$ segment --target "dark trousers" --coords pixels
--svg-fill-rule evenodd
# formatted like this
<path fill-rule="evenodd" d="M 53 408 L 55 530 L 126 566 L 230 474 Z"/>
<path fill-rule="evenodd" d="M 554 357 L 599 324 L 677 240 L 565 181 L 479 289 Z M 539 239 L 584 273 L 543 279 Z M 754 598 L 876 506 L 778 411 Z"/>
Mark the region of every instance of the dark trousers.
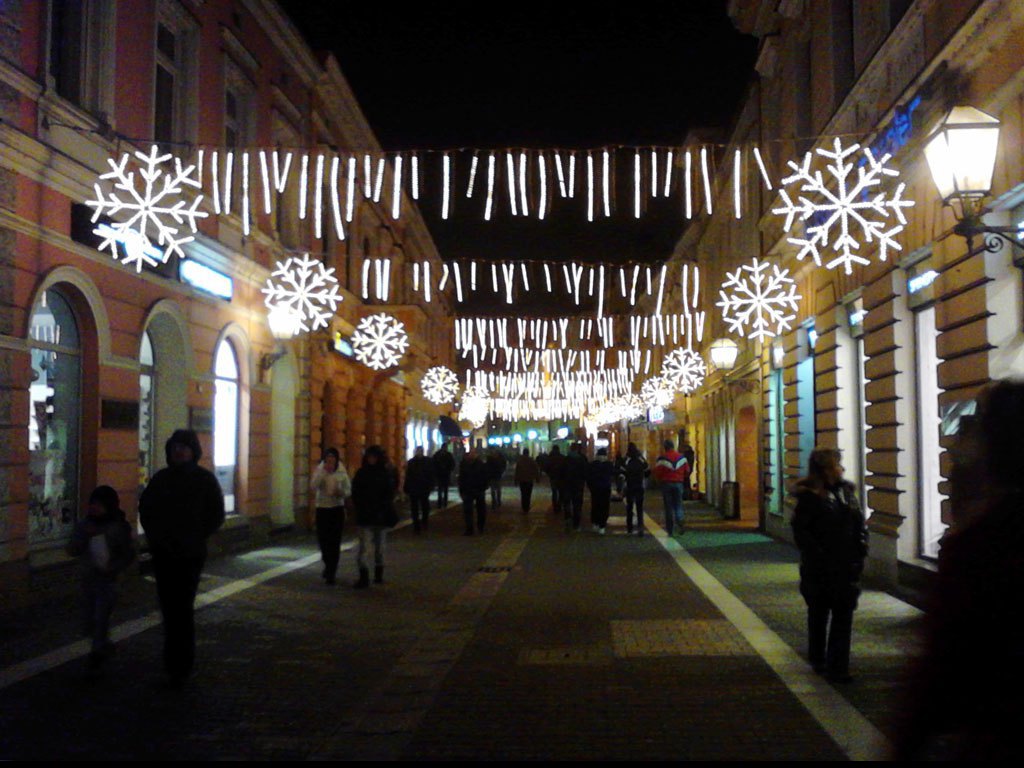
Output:
<path fill-rule="evenodd" d="M 627 488 L 625 494 L 626 517 L 627 525 L 627 531 L 632 533 L 634 524 L 634 505 L 636 510 L 636 524 L 637 530 L 643 530 L 644 501 L 645 493 L 643 488 L 632 490 Z"/>
<path fill-rule="evenodd" d="M 530 511 L 533 487 L 534 483 L 532 482 L 520 482 L 521 507 L 524 514 Z"/>
<path fill-rule="evenodd" d="M 592 524 L 600 528 L 606 527 L 610 512 L 610 504 L 611 488 L 606 489 L 591 489 L 591 518 Z"/>
<path fill-rule="evenodd" d="M 450 475 L 446 475 L 442 476 L 438 476 L 437 494 L 438 498 L 437 503 L 438 509 L 444 509 L 448 504 L 450 479 Z"/>
<path fill-rule="evenodd" d="M 476 512 L 476 522 L 477 532 L 483 533 L 486 521 L 487 509 L 485 495 L 485 491 L 480 491 L 479 493 L 463 497 L 463 506 L 465 525 L 465 532 L 472 533 L 474 529 L 473 516 L 473 511 L 475 506 Z"/>
<path fill-rule="evenodd" d="M 577 530 L 581 525 L 583 502 L 583 489 L 569 489 L 563 488 L 560 494 L 560 498 L 567 527 L 571 526 Z"/>
<path fill-rule="evenodd" d="M 183 679 L 190 674 L 194 665 L 195 649 L 194 602 L 205 557 L 191 558 L 181 558 L 165 553 L 153 551 L 153 564 L 159 603 L 163 619 L 164 635 L 164 669 L 171 678 Z"/>
<path fill-rule="evenodd" d="M 854 609 L 847 604 L 837 606 L 827 599 L 815 599 L 808 601 L 808 620 L 809 660 L 814 667 L 819 670 L 823 669 L 832 675 L 848 675 L 852 628 L 852 621 Z"/>
<path fill-rule="evenodd" d="M 83 634 L 91 638 L 91 650 L 93 654 L 100 654 L 105 652 L 111 644 L 109 638 L 110 617 L 116 600 L 116 582 L 114 577 L 96 573 L 92 573 L 84 578 L 82 595 L 83 603 Z"/>
<path fill-rule="evenodd" d="M 500 478 L 495 480 L 490 480 L 490 493 L 492 508 L 493 510 L 501 506 L 501 499 L 502 481 Z"/>
<path fill-rule="evenodd" d="M 429 492 L 420 494 L 410 494 L 410 499 L 411 513 L 415 531 L 418 532 L 422 529 L 428 528 L 430 507 L 429 502 Z"/>
<path fill-rule="evenodd" d="M 560 492 L 558 488 L 553 484 L 551 487 L 552 511 L 557 514 L 561 510 L 560 501 Z"/>
<path fill-rule="evenodd" d="M 336 576 L 339 560 L 345 513 L 344 506 L 326 508 L 316 507 L 316 528 L 318 543 L 324 565 L 323 578 L 333 581 Z"/>

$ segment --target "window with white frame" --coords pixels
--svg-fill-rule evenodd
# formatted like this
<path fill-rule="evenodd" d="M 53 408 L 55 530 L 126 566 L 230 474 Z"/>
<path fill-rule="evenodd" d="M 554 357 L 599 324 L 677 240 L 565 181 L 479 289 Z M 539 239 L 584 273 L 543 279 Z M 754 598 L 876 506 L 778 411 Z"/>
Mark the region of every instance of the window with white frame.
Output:
<path fill-rule="evenodd" d="M 239 369 L 237 356 L 234 348 L 230 341 L 223 339 L 216 349 L 214 372 L 215 377 L 214 392 L 214 459 L 215 473 L 220 483 L 225 499 L 225 510 L 229 513 L 235 512 L 235 477 L 238 455 L 239 413 Z"/>
<path fill-rule="evenodd" d="M 113 91 L 109 84 L 113 81 L 115 25 L 115 8 L 113 0 L 49 0 L 48 8 L 47 51 L 47 85 L 60 97 L 96 114 L 111 112 Z"/>
<path fill-rule="evenodd" d="M 154 140 L 168 148 L 175 143 L 193 141 L 195 136 L 196 37 L 196 23 L 175 0 L 162 0 L 158 5 L 155 35 L 154 69 L 153 134 Z"/>

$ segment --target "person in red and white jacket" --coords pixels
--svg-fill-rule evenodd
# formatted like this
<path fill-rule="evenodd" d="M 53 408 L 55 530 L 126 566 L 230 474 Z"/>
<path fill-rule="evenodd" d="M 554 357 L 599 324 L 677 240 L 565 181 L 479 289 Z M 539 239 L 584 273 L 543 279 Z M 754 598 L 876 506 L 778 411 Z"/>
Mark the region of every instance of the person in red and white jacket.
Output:
<path fill-rule="evenodd" d="M 682 534 L 684 518 L 683 507 L 683 498 L 684 486 L 689 477 L 691 468 L 685 456 L 676 451 L 672 440 L 666 440 L 663 445 L 665 450 L 656 460 L 653 473 L 661 488 L 664 502 L 665 528 L 669 536 L 675 535 L 678 526 L 678 535 Z"/>

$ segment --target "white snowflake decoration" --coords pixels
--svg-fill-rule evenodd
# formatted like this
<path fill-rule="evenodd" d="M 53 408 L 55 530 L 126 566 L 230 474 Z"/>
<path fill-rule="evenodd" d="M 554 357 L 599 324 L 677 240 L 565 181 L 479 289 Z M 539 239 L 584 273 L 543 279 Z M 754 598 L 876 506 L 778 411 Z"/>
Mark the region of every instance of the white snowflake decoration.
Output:
<path fill-rule="evenodd" d="M 671 383 L 661 376 L 655 376 L 646 380 L 641 387 L 640 396 L 648 407 L 668 407 L 674 398 L 674 392 Z"/>
<path fill-rule="evenodd" d="M 193 233 L 197 231 L 197 219 L 208 216 L 208 212 L 197 210 L 204 196 L 196 194 L 191 206 L 181 197 L 184 187 L 201 188 L 196 165 L 183 166 L 179 158 L 173 157 L 173 173 L 160 167 L 172 159 L 172 154 L 161 155 L 157 146 L 153 145 L 148 155 L 136 150 L 133 155 L 141 164 L 137 172 L 143 183 L 141 190 L 136 188 L 135 172 L 126 170 L 131 155 L 124 153 L 118 163 L 108 158 L 111 170 L 99 176 L 99 180 L 115 180 L 112 192 L 106 197 L 98 180 L 94 185 L 96 199 L 85 202 L 95 210 L 91 222 L 96 223 L 101 215 L 115 216 L 123 212 L 131 213 L 127 220 L 100 227 L 93 231 L 102 238 L 99 249 L 109 249 L 114 258 L 118 259 L 117 242 L 125 244 L 124 264 L 134 266 L 140 273 L 144 264 L 152 266 L 166 262 L 172 253 L 184 256 L 181 246 L 194 240 L 193 235 L 181 233 L 186 225 Z M 157 244 L 165 249 L 161 252 L 151 244 L 150 227 Z M 121 199 L 119 192 L 127 194 L 127 198 Z"/>
<path fill-rule="evenodd" d="M 351 339 L 356 359 L 374 370 L 383 370 L 398 364 L 408 347 L 408 338 L 402 323 L 389 315 L 381 313 L 369 316 L 360 321 Z"/>
<path fill-rule="evenodd" d="M 483 388 L 479 386 L 471 386 L 466 388 L 463 394 L 459 412 L 462 419 L 470 421 L 476 429 L 481 427 L 485 422 L 490 409 L 490 400 L 489 393 Z"/>
<path fill-rule="evenodd" d="M 300 257 L 290 257 L 276 266 L 262 291 L 265 295 L 265 304 L 271 311 L 286 310 L 295 317 L 299 328 L 304 331 L 314 330 L 327 325 L 343 298 L 339 291 L 339 287 L 334 268 L 327 268 L 320 261 L 313 259 L 307 253 Z"/>
<path fill-rule="evenodd" d="M 686 348 L 681 348 L 673 351 L 666 356 L 663 363 L 661 374 L 674 388 L 685 394 L 689 394 L 702 384 L 706 375 L 706 366 L 704 360 L 698 353 Z"/>
<path fill-rule="evenodd" d="M 752 265 L 743 265 L 733 273 L 727 272 L 727 278 L 720 291 L 721 300 L 716 303 L 722 310 L 723 318 L 731 331 L 745 336 L 749 327 L 749 339 L 772 338 L 789 329 L 795 318 L 801 296 L 797 295 L 795 281 L 788 276 L 788 270 L 780 270 L 778 266 L 754 259 Z"/>
<path fill-rule="evenodd" d="M 450 403 L 456 396 L 459 388 L 458 379 L 455 373 L 445 366 L 433 366 L 426 371 L 421 381 L 421 388 L 424 396 L 429 402 L 440 405 Z"/>
<path fill-rule="evenodd" d="M 883 191 L 871 197 L 870 190 L 881 184 L 883 177 L 896 177 L 899 173 L 886 165 L 892 156 L 887 154 L 877 161 L 869 148 L 863 147 L 864 164 L 856 168 L 856 176 L 851 178 L 855 162 L 847 160 L 861 148 L 857 143 L 845 149 L 837 137 L 832 151 L 820 147 L 815 151 L 832 162 L 825 167 L 831 179 L 826 181 L 820 170 L 811 171 L 812 152 L 806 153 L 802 163 L 788 162 L 794 173 L 781 181 L 782 185 L 797 185 L 799 193 L 813 193 L 821 199 L 816 201 L 802 194 L 795 203 L 784 188 L 779 191 L 785 205 L 771 212 L 785 216 L 784 230 L 789 233 L 796 218 L 806 224 L 804 238 L 789 237 L 788 242 L 801 248 L 796 257 L 801 260 L 810 254 L 817 266 L 822 264 L 823 250 L 829 250 L 831 258 L 825 265 L 829 270 L 841 265 L 849 275 L 854 264 L 868 265 L 870 261 L 860 253 L 861 243 L 850 232 L 856 228 L 861 233 L 866 244 L 877 243 L 881 260 L 885 261 L 890 250 L 903 250 L 895 238 L 907 223 L 903 209 L 914 205 L 913 201 L 902 199 L 905 184 L 901 182 L 892 197 L 887 199 Z M 830 189 L 829 182 L 834 182 L 835 190 Z"/>

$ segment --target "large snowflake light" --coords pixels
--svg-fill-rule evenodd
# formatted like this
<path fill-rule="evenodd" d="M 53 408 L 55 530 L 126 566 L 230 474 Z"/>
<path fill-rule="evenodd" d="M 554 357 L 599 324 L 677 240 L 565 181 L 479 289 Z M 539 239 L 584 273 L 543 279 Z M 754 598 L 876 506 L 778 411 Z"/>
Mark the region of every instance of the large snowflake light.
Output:
<path fill-rule="evenodd" d="M 123 154 L 119 162 L 108 159 L 111 170 L 100 176 L 94 187 L 96 198 L 85 203 L 95 210 L 91 222 L 96 223 L 101 215 L 115 216 L 124 213 L 130 214 L 126 220 L 101 225 L 93 231 L 102 238 L 98 249 L 109 249 L 113 257 L 141 272 L 144 265 L 154 266 L 166 262 L 172 253 L 184 256 L 180 246 L 193 240 L 193 235 L 181 232 L 186 227 L 193 233 L 197 231 L 197 219 L 208 216 L 208 212 L 197 210 L 204 196 L 196 193 L 190 206 L 182 196 L 184 187 L 200 188 L 196 165 L 183 166 L 179 158 L 173 158 L 173 170 L 162 168 L 172 158 L 171 154 L 162 154 L 154 144 L 148 154 L 135 150 L 134 157 L 141 164 L 137 172 L 142 182 L 140 189 L 136 185 L 136 171 L 128 171 L 129 153 Z M 114 180 L 113 191 L 105 196 L 99 181 Z M 118 256 L 118 243 L 123 243 L 125 254 L 122 258 Z M 163 247 L 163 252 L 152 244 L 151 231 L 156 244 Z"/>
<path fill-rule="evenodd" d="M 283 262 L 278 262 L 262 291 L 265 295 L 265 305 L 272 311 L 286 310 L 294 316 L 300 329 L 304 331 L 325 327 L 336 311 L 339 302 L 343 300 L 333 268 L 327 268 L 319 261 L 311 258 L 308 253 L 300 257 L 290 257 Z"/>
<path fill-rule="evenodd" d="M 851 178 L 855 165 L 851 157 L 861 149 L 860 145 L 854 144 L 844 149 L 836 137 L 833 150 L 818 148 L 815 152 L 832 162 L 825 167 L 831 179 L 824 178 L 820 170 L 811 171 L 813 152 L 806 153 L 802 163 L 788 162 L 794 173 L 782 180 L 782 186 L 795 186 L 799 192 L 813 194 L 817 199 L 800 194 L 795 203 L 783 187 L 780 192 L 784 205 L 771 211 L 785 217 L 784 230 L 789 233 L 796 219 L 805 223 L 805 237 L 788 237 L 789 242 L 800 247 L 797 257 L 802 260 L 809 254 L 820 267 L 824 258 L 829 259 L 824 265 L 831 270 L 841 265 L 849 275 L 854 264 L 866 265 L 870 261 L 861 254 L 861 244 L 851 232 L 857 229 L 866 244 L 877 243 L 881 260 L 887 260 L 889 250 L 903 250 L 895 238 L 907 223 L 903 210 L 914 205 L 913 201 L 901 199 L 906 184 L 901 182 L 890 199 L 882 191 L 872 196 L 871 189 L 880 185 L 884 177 L 898 177 L 898 172 L 886 165 L 891 157 L 888 153 L 877 160 L 869 148 L 863 147 L 863 163 L 856 166 L 856 174 Z"/>
<path fill-rule="evenodd" d="M 671 404 L 674 398 L 674 391 L 671 383 L 661 376 L 654 376 L 644 381 L 641 387 L 640 396 L 648 407 L 656 407 L 654 406 L 666 407 Z"/>
<path fill-rule="evenodd" d="M 408 347 L 408 338 L 402 323 L 396 319 L 384 313 L 380 313 L 363 318 L 356 328 L 351 340 L 356 359 L 374 370 L 383 370 L 398 364 Z"/>
<path fill-rule="evenodd" d="M 702 384 L 706 375 L 706 366 L 704 360 L 698 353 L 686 348 L 679 348 L 668 354 L 664 359 L 661 374 L 676 389 L 685 394 L 689 394 Z"/>
<path fill-rule="evenodd" d="M 421 381 L 421 388 L 424 396 L 429 402 L 440 405 L 450 403 L 455 397 L 459 389 L 458 379 L 455 373 L 445 366 L 433 366 L 426 371 Z"/>
<path fill-rule="evenodd" d="M 752 339 L 771 338 L 790 328 L 790 324 L 796 317 L 796 313 L 801 297 L 797 294 L 795 281 L 788 276 L 788 270 L 780 270 L 778 266 L 754 259 L 752 265 L 743 265 L 733 273 L 727 272 L 727 279 L 722 285 L 720 292 L 721 300 L 715 304 L 722 308 L 723 318 L 732 332 L 748 336 Z"/>

